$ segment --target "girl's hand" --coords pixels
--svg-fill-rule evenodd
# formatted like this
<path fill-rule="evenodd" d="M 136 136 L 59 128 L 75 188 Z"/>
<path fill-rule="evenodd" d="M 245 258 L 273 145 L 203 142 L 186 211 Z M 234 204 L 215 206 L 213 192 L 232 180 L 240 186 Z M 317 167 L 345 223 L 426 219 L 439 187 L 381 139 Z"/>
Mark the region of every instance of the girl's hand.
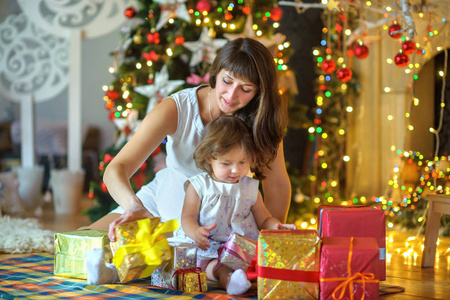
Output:
<path fill-rule="evenodd" d="M 206 226 L 202 226 L 198 227 L 195 231 L 194 237 L 193 237 L 198 246 L 203 250 L 207 250 L 208 247 L 209 249 L 210 240 L 209 242 L 210 231 L 216 228 L 217 224 L 216 223 L 211 225 Z"/>
<path fill-rule="evenodd" d="M 296 230 L 298 229 L 296 225 L 294 224 L 277 224 L 277 229 L 283 229 L 292 230 Z"/>
<path fill-rule="evenodd" d="M 131 207 L 127 210 L 118 218 L 109 225 L 109 229 L 108 236 L 111 242 L 115 242 L 116 241 L 115 232 L 115 227 L 121 224 L 138 220 L 149 218 L 153 218 L 154 216 L 142 205 L 135 205 L 137 206 Z"/>

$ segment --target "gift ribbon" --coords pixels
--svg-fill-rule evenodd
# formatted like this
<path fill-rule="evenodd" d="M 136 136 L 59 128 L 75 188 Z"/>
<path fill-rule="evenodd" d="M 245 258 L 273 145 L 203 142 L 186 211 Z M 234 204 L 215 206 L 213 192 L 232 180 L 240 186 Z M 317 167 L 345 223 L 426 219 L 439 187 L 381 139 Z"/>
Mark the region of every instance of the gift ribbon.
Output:
<path fill-rule="evenodd" d="M 189 269 L 185 270 L 181 269 L 176 270 L 172 276 L 172 283 L 173 281 L 173 277 L 178 274 L 181 275 L 182 275 L 182 287 L 184 291 L 185 285 L 185 278 L 184 274 L 193 273 L 197 273 L 198 277 L 198 281 L 200 290 L 200 292 L 203 292 L 201 278 L 202 269 L 198 267 L 197 267 L 193 269 Z M 173 286 L 171 282 L 171 285 L 172 289 L 176 290 Z M 178 288 L 180 288 L 179 286 Z"/>
<path fill-rule="evenodd" d="M 122 263 L 126 255 L 136 253 L 140 253 L 144 258 L 145 264 L 149 265 L 143 272 L 139 278 L 144 278 L 150 276 L 154 269 L 154 266 L 159 266 L 162 262 L 161 256 L 170 249 L 167 240 L 165 236 L 159 237 L 165 233 L 179 229 L 178 220 L 171 220 L 164 223 L 152 232 L 150 219 L 137 220 L 137 223 L 139 228 L 135 237 L 137 243 L 133 244 L 123 245 L 118 249 L 113 258 L 114 265 L 118 268 Z"/>
<path fill-rule="evenodd" d="M 362 283 L 363 289 L 361 300 L 363 300 L 365 296 L 365 283 L 376 283 L 380 281 L 374 278 L 374 273 L 362 273 L 358 272 L 352 275 L 351 265 L 351 261 L 353 252 L 353 243 L 354 237 L 351 237 L 350 242 L 349 254 L 348 256 L 347 267 L 348 277 L 346 278 L 339 277 L 335 278 L 320 278 L 319 280 L 323 282 L 326 281 L 344 281 L 338 285 L 333 292 L 332 296 L 334 300 L 338 300 L 343 299 L 346 290 L 349 288 L 350 300 L 354 300 L 353 291 L 353 283 L 360 282 Z M 336 297 L 336 294 L 340 291 L 339 297 Z"/>
<path fill-rule="evenodd" d="M 248 264 L 250 263 L 255 256 L 243 251 L 241 247 L 234 242 L 232 241 L 227 241 L 219 247 L 218 252 L 218 257 L 221 257 L 222 252 L 224 251 L 228 251 L 231 255 L 236 257 L 242 260 Z"/>

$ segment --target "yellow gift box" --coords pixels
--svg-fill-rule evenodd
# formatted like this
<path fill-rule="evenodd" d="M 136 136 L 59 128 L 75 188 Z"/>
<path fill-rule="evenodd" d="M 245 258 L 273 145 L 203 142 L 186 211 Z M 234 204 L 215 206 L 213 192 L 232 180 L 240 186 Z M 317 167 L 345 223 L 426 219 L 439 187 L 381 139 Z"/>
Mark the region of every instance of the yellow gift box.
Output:
<path fill-rule="evenodd" d="M 174 275 L 177 275 L 177 283 L 178 287 L 176 288 L 180 291 L 191 292 L 207 292 L 208 287 L 207 284 L 207 277 L 206 272 L 203 272 L 199 267 L 194 269 L 184 270 L 179 270 L 175 271 Z"/>
<path fill-rule="evenodd" d="M 112 256 L 109 244 L 110 242 L 107 236 L 107 231 L 89 230 L 80 230 L 76 231 L 55 233 L 54 238 L 54 275 L 73 278 L 86 279 L 87 277 L 85 263 L 85 257 L 87 252 L 92 249 L 97 248 L 104 248 L 105 258 L 105 262 L 111 262 Z"/>
<path fill-rule="evenodd" d="M 152 218 L 150 219 L 145 219 L 118 225 L 115 232 L 116 236 L 116 242 L 111 243 L 111 249 L 113 253 L 113 262 L 117 269 L 120 282 L 126 282 L 137 279 L 149 277 L 156 268 L 163 262 L 171 259 L 171 251 L 164 233 L 176 230 L 178 227 L 178 221 L 172 220 L 161 224 L 159 218 Z"/>
<path fill-rule="evenodd" d="M 258 299 L 318 299 L 319 275 L 320 239 L 316 230 L 261 230 L 258 240 L 258 256 L 256 270 L 258 278 L 257 280 L 258 288 Z"/>

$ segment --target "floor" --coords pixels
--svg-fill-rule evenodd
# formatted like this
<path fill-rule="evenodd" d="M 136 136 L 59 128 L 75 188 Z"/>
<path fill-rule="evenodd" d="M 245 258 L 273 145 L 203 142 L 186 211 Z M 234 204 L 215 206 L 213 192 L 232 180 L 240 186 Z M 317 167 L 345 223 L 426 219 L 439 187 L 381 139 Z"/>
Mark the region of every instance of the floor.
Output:
<path fill-rule="evenodd" d="M 438 242 L 436 260 L 434 268 L 421 268 L 422 251 L 423 243 L 423 235 L 416 236 L 416 232 L 387 231 L 387 280 L 381 283 L 385 285 L 404 287 L 404 292 L 381 296 L 380 299 L 446 299 L 450 299 L 450 238 L 445 238 L 441 237 Z M 50 203 L 44 204 L 43 216 L 38 218 L 44 229 L 48 229 L 60 232 L 74 230 L 90 223 L 88 217 L 80 213 L 76 215 L 56 215 L 54 212 Z M 92 200 L 87 197 L 83 197 L 81 204 L 82 209 L 88 208 L 92 204 Z M 19 255 L 10 255 L 0 254 L 0 259 Z"/>

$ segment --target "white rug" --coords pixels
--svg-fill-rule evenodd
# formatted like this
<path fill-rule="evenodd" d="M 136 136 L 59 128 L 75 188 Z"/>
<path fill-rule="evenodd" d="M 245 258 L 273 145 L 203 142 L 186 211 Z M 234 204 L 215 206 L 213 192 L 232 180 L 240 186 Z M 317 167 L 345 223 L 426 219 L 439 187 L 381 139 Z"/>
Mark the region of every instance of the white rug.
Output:
<path fill-rule="evenodd" d="M 54 252 L 54 231 L 42 229 L 37 219 L 31 218 L 24 219 L 16 218 L 12 218 L 9 216 L 0 216 L 0 253 L 13 253 L 11 254 L 20 253 L 43 252 Z"/>

